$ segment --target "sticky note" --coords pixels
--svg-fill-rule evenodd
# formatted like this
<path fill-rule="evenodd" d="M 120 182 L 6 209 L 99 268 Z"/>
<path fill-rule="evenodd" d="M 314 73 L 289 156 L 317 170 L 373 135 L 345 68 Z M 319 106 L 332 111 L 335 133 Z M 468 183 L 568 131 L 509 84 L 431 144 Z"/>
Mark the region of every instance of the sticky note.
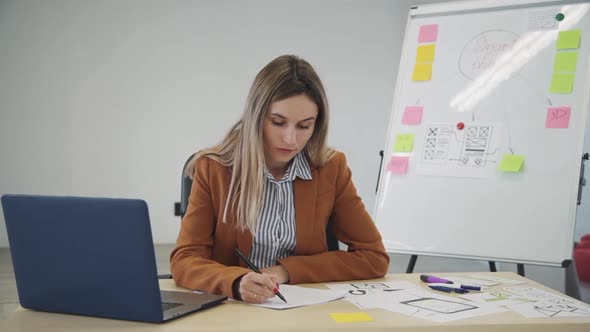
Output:
<path fill-rule="evenodd" d="M 580 44 L 581 36 L 581 30 L 568 30 L 566 31 L 560 31 L 558 37 L 556 46 L 558 50 L 565 49 L 575 49 L 579 48 Z"/>
<path fill-rule="evenodd" d="M 570 107 L 551 107 L 547 109 L 546 128 L 569 128 L 569 125 L 571 109 Z"/>
<path fill-rule="evenodd" d="M 396 139 L 394 147 L 394 151 L 397 152 L 411 152 L 413 149 L 414 138 L 414 134 L 397 134 Z"/>
<path fill-rule="evenodd" d="M 412 80 L 415 81 L 427 81 L 431 79 L 432 69 L 432 64 L 430 63 L 426 63 L 424 64 L 415 64 L 414 71 L 412 76 Z"/>
<path fill-rule="evenodd" d="M 395 174 L 407 174 L 409 163 L 409 157 L 403 157 L 393 156 L 387 166 L 387 171 L 388 171 Z"/>
<path fill-rule="evenodd" d="M 409 125 L 413 125 L 420 124 L 422 120 L 423 112 L 423 107 L 421 106 L 407 106 L 404 111 L 404 113 L 402 119 L 402 124 Z"/>
<path fill-rule="evenodd" d="M 371 316 L 366 313 L 362 312 L 349 312 L 347 313 L 330 313 L 331 318 L 335 321 L 338 322 L 363 322 L 372 321 L 374 320 Z"/>
<path fill-rule="evenodd" d="M 560 51 L 562 52 L 556 52 L 553 71 L 556 72 L 575 72 L 578 56 L 578 52 L 566 52 Z"/>
<path fill-rule="evenodd" d="M 550 89 L 550 93 L 570 94 L 573 89 L 574 77 L 574 73 L 554 73 L 552 77 Z"/>
<path fill-rule="evenodd" d="M 433 62 L 434 60 L 435 48 L 435 44 L 429 44 L 427 45 L 422 45 L 417 47 L 416 60 L 416 62 L 420 63 L 421 62 Z"/>
<path fill-rule="evenodd" d="M 420 27 L 419 34 L 418 42 L 421 43 L 427 43 L 434 42 L 437 40 L 438 30 L 438 24 L 431 24 L 429 25 L 423 25 Z"/>
<path fill-rule="evenodd" d="M 520 172 L 523 164 L 524 162 L 524 156 L 522 155 L 504 155 L 502 160 L 498 167 L 499 172 L 500 171 L 507 172 Z"/>

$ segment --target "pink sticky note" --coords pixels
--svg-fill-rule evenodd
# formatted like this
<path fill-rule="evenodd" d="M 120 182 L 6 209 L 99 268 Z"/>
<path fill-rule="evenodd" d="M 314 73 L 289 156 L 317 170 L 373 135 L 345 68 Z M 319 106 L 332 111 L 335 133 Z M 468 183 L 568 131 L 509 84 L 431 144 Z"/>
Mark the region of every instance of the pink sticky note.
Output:
<path fill-rule="evenodd" d="M 387 166 L 387 170 L 392 173 L 397 174 L 406 174 L 408 170 L 409 161 L 409 157 L 397 157 L 393 156 Z"/>
<path fill-rule="evenodd" d="M 570 107 L 551 107 L 547 109 L 546 128 L 569 128 L 569 125 L 571 109 Z"/>
<path fill-rule="evenodd" d="M 402 119 L 402 124 L 406 124 L 410 125 L 415 124 L 420 124 L 422 120 L 423 111 L 423 107 L 421 106 L 407 106 L 405 109 Z"/>
<path fill-rule="evenodd" d="M 437 40 L 438 28 L 438 24 L 433 24 L 429 25 L 424 25 L 420 27 L 419 36 L 419 43 L 425 43 L 434 42 Z"/>

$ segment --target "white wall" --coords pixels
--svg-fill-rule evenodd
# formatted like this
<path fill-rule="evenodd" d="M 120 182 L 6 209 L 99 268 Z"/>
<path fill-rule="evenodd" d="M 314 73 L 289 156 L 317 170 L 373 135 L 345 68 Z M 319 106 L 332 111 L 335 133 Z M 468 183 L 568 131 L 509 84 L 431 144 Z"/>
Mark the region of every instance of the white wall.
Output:
<path fill-rule="evenodd" d="M 384 145 L 400 51 L 409 5 L 408 1 L 374 0 L 370 1 L 312 0 L 284 1 L 128 1 L 4 0 L 0 5 L 0 193 L 21 193 L 143 198 L 149 203 L 154 240 L 159 243 L 175 242 L 180 219 L 173 216 L 173 203 L 179 200 L 180 170 L 185 160 L 194 150 L 216 143 L 239 117 L 250 85 L 257 72 L 274 57 L 288 53 L 297 54 L 311 61 L 324 81 L 332 111 L 329 144 L 347 153 L 357 187 L 369 210 L 373 210 L 379 162 L 378 152 Z M 8 246 L 3 217 L 0 217 L 0 246 Z"/>

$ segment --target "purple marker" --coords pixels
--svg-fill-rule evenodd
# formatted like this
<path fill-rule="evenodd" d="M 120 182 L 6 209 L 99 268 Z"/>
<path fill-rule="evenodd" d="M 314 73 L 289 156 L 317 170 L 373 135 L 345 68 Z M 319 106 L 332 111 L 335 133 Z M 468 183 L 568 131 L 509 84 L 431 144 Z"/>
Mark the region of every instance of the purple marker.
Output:
<path fill-rule="evenodd" d="M 420 278 L 423 281 L 429 283 L 441 283 L 452 284 L 453 282 L 448 280 L 432 276 L 426 275 L 421 275 Z"/>

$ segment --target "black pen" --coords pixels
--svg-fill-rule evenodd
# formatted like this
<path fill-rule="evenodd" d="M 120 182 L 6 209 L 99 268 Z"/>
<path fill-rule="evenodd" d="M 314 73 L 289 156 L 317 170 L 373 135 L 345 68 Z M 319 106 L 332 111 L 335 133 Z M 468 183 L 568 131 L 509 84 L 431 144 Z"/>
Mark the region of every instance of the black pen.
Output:
<path fill-rule="evenodd" d="M 235 248 L 235 252 L 248 266 L 251 269 L 255 272 L 259 274 L 263 274 L 238 248 Z M 277 286 L 277 291 L 275 294 L 282 300 L 286 303 L 288 302 L 286 300 L 280 292 Z"/>

